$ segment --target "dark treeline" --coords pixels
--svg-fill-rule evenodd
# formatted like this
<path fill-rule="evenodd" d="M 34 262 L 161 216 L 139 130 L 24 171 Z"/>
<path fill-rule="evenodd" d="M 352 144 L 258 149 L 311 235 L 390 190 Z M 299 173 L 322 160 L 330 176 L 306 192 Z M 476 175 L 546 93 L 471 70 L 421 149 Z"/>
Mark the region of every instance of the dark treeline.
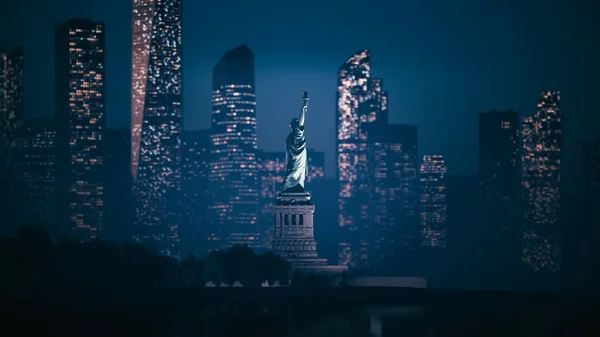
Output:
<path fill-rule="evenodd" d="M 0 290 L 11 294 L 26 293 L 31 290 L 86 289 L 97 287 L 145 287 L 168 286 L 205 286 L 209 281 L 218 286 L 223 283 L 232 286 L 236 281 L 245 287 L 257 287 L 266 281 L 272 286 L 276 281 L 285 286 L 292 278 L 290 265 L 286 261 L 270 252 L 258 255 L 246 246 L 235 246 L 226 251 L 211 252 L 204 260 L 189 256 L 181 261 L 157 254 L 152 248 L 139 245 L 106 242 L 100 239 L 82 243 L 63 239 L 53 241 L 42 227 L 24 227 L 19 230 L 17 237 L 0 239 L 0 269 L 2 273 L 0 280 Z"/>

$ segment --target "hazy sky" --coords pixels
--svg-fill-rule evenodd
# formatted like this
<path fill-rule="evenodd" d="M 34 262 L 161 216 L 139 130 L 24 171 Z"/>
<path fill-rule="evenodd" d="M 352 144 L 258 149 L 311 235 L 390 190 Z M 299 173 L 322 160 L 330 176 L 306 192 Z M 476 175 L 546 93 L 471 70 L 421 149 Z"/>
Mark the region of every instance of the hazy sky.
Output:
<path fill-rule="evenodd" d="M 523 114 L 534 113 L 540 90 L 561 89 L 565 126 L 567 159 L 574 162 L 578 158 L 581 139 L 593 136 L 600 118 L 594 100 L 597 96 L 598 51 L 599 7 L 594 1 L 519 0 L 432 0 L 414 1 L 398 0 L 212 1 L 183 0 L 184 122 L 186 130 L 209 127 L 212 68 L 224 52 L 241 44 L 247 44 L 255 53 L 258 131 L 259 147 L 270 150 L 282 150 L 289 119 L 300 110 L 300 90 L 308 90 L 312 96 L 307 121 L 308 146 L 326 151 L 328 175 L 334 175 L 335 111 L 336 73 L 343 61 L 358 49 L 369 48 L 372 55 L 372 76 L 384 78 L 384 86 L 389 94 L 390 122 L 414 124 L 419 127 L 420 153 L 440 153 L 446 155 L 450 173 L 475 174 L 477 170 L 477 114 L 488 110 L 513 108 Z M 25 109 L 27 117 L 53 117 L 53 29 L 56 24 L 70 18 L 81 17 L 105 22 L 107 29 L 107 119 L 109 127 L 129 127 L 131 30 L 131 0 L 22 0 L 16 1 L 0 0 L 0 47 L 24 45 L 26 74 Z M 573 178 L 580 172 L 576 166 L 566 167 Z"/>

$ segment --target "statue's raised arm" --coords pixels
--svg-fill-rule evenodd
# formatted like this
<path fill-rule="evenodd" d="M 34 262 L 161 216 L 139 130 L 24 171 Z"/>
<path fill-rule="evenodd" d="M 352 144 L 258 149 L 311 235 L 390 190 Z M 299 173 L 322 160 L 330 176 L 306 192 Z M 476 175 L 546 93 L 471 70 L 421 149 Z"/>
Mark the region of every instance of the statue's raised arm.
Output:
<path fill-rule="evenodd" d="M 304 127 L 305 117 L 308 107 L 308 102 L 310 98 L 309 99 L 308 92 L 306 91 L 302 91 L 303 96 L 302 99 L 302 107 L 299 119 L 299 122 L 300 126 Z"/>
<path fill-rule="evenodd" d="M 283 192 L 304 192 L 304 188 L 305 180 L 308 174 L 308 166 L 306 144 L 306 139 L 304 134 L 305 118 L 307 112 L 309 97 L 307 91 L 302 91 L 302 108 L 299 118 L 293 118 L 290 124 L 290 132 L 286 140 L 286 174 L 282 186 Z"/>

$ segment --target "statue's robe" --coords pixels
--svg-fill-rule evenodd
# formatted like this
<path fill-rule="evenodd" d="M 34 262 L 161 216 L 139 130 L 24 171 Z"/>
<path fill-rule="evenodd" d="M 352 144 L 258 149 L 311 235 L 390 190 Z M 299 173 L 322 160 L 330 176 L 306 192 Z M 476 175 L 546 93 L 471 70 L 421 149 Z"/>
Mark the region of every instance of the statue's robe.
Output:
<path fill-rule="evenodd" d="M 306 145 L 306 141 L 304 133 L 304 126 L 300 126 L 298 122 L 292 124 L 292 129 L 286 140 L 286 174 L 282 186 L 284 192 L 296 191 L 300 192 L 304 192 L 305 180 L 308 174 L 308 166 Z"/>

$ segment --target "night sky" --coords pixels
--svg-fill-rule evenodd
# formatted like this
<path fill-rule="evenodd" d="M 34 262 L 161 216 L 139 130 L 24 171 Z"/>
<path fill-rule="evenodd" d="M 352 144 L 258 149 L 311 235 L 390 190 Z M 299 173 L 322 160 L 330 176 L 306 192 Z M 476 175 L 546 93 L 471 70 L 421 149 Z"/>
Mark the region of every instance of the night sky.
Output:
<path fill-rule="evenodd" d="M 282 150 L 289 120 L 300 111 L 300 90 L 308 90 L 312 96 L 306 123 L 309 146 L 326 151 L 328 176 L 334 175 L 336 73 L 343 61 L 358 49 L 369 48 L 372 56 L 372 76 L 382 78 L 389 95 L 390 122 L 416 124 L 419 128 L 420 153 L 440 153 L 446 155 L 449 172 L 455 174 L 477 174 L 477 114 L 495 109 L 514 109 L 523 114 L 534 113 L 540 90 L 557 89 L 562 91 L 562 105 L 565 127 L 567 162 L 578 161 L 582 139 L 592 138 L 600 120 L 596 99 L 598 91 L 597 70 L 599 25 L 595 20 L 600 12 L 597 1 L 515 0 L 502 1 L 460 0 L 405 1 L 400 0 L 210 1 L 185 0 L 183 4 L 184 84 L 184 124 L 186 129 L 198 129 L 210 126 L 211 71 L 224 51 L 246 43 L 255 53 L 258 131 L 259 147 L 269 150 Z M 107 31 L 107 121 L 109 127 L 128 128 L 130 119 L 131 0 L 0 0 L 0 47 L 25 46 L 25 117 L 50 117 L 54 114 L 53 91 L 54 26 L 61 21 L 77 17 L 106 22 Z M 568 187 L 577 186 L 578 165 L 566 164 L 566 179 L 573 179 Z"/>

